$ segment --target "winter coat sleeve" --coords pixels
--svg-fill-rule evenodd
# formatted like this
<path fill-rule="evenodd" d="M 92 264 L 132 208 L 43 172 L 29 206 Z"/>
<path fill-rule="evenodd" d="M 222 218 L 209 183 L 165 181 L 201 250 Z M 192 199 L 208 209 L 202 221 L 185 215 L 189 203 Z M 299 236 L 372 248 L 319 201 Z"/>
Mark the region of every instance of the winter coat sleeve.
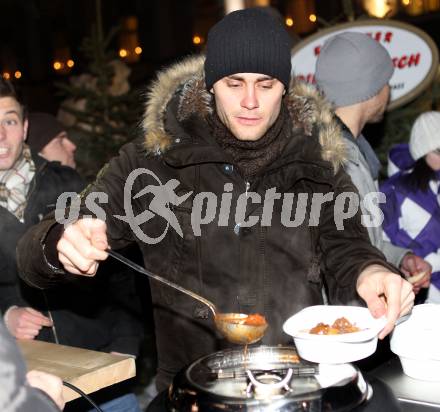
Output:
<path fill-rule="evenodd" d="M 3 314 L 11 305 L 23 306 L 27 306 L 20 292 L 16 261 L 16 254 L 15 249 L 19 238 L 24 232 L 24 226 L 21 222 L 17 220 L 15 216 L 2 207 L 0 207 L 0 231 L 5 237 L 7 241 L 0 242 L 0 310 Z"/>
<path fill-rule="evenodd" d="M 31 387 L 26 384 L 26 369 L 24 361 L 14 340 L 9 334 L 2 320 L 0 323 L 0 384 L 2 389 L 0 392 L 0 410 L 4 412 L 59 412 L 58 408 L 55 404 L 43 391 Z"/>
<path fill-rule="evenodd" d="M 407 247 L 415 254 L 423 258 L 433 267 L 433 282 L 437 285 L 436 281 L 438 272 L 440 267 L 440 255 L 438 252 L 440 236 L 440 223 L 437 193 L 428 188 L 427 192 L 420 189 L 416 191 L 407 185 L 407 181 L 404 175 L 396 175 L 383 183 L 381 188 L 386 195 L 388 201 L 381 205 L 384 216 L 384 233 L 391 242 L 400 246 Z"/>
<path fill-rule="evenodd" d="M 406 254 L 411 252 L 410 249 L 404 247 L 400 247 L 393 244 L 387 240 L 385 234 L 384 235 L 384 239 L 382 248 L 382 252 L 383 252 L 387 260 L 395 265 L 400 267 L 400 263 L 401 263 L 403 258 Z"/>
<path fill-rule="evenodd" d="M 330 303 L 335 304 L 355 304 L 360 302 L 356 289 L 357 278 L 366 267 L 372 264 L 380 264 L 393 272 L 400 273 L 395 267 L 387 262 L 383 254 L 371 244 L 366 228 L 361 223 L 361 212 L 355 201 L 353 204 L 358 211 L 354 214 L 349 212 L 346 202 L 349 197 L 359 197 L 358 193 L 350 178 L 345 171 L 341 170 L 335 175 L 334 194 L 333 201 L 324 203 L 319 230 L 319 241 L 322 259 L 322 268 L 327 284 Z"/>
<path fill-rule="evenodd" d="M 367 220 L 372 220 L 381 219 L 380 210 L 377 205 L 367 207 L 367 199 L 372 194 L 379 191 L 377 183 L 373 178 L 371 174 L 370 169 L 359 149 L 356 144 L 352 143 L 346 137 L 345 141 L 348 146 L 349 160 L 344 165 L 344 169 L 350 177 L 361 197 L 361 209 Z M 402 259 L 410 250 L 394 245 L 384 240 L 383 235 L 383 229 L 380 225 L 368 225 L 367 230 L 372 244 L 380 250 L 385 256 L 388 261 L 395 266 L 399 266 Z"/>
<path fill-rule="evenodd" d="M 76 217 L 86 215 L 98 217 L 106 221 L 109 245 L 114 249 L 122 248 L 133 241 L 133 235 L 128 224 L 116 216 L 125 216 L 124 191 L 125 183 L 129 174 L 138 167 L 137 162 L 138 156 L 146 156 L 139 148 L 136 143 L 130 143 L 121 149 L 120 155 L 112 160 L 102 169 L 94 183 L 81 193 L 81 206 L 79 214 L 75 216 L 75 208 L 67 209 L 66 219 L 71 218 L 74 222 Z M 50 213 L 40 223 L 30 228 L 20 240 L 17 249 L 17 260 L 20 276 L 30 285 L 39 288 L 48 288 L 61 281 L 74 281 L 77 277 L 64 271 L 61 265 L 57 260 L 56 244 L 63 231 L 63 224 L 59 224 L 56 219 L 55 213 Z M 98 192 L 101 200 L 95 198 L 93 210 L 86 205 L 86 200 L 91 199 Z M 137 187 L 133 187 L 134 192 Z"/>

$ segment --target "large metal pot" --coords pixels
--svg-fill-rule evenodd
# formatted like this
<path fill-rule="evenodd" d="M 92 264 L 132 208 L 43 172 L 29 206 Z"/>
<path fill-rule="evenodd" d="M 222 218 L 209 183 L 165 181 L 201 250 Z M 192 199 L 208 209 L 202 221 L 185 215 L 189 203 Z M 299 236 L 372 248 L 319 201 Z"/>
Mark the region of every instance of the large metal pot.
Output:
<path fill-rule="evenodd" d="M 201 358 L 183 370 L 175 377 L 167 398 L 167 409 L 174 412 L 219 411 L 279 411 L 283 412 L 304 411 L 342 411 L 351 410 L 366 400 L 369 394 L 369 387 L 359 370 L 351 365 L 345 365 L 344 373 L 337 378 L 333 376 L 323 377 L 323 371 L 318 372 L 319 365 L 299 360 L 294 347 L 259 346 L 246 349 L 228 349 Z"/>

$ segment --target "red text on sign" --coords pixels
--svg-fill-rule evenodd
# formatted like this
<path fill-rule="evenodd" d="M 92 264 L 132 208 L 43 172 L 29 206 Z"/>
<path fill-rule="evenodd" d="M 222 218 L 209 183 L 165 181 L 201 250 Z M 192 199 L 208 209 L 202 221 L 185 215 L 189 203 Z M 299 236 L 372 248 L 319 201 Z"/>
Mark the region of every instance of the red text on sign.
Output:
<path fill-rule="evenodd" d="M 392 59 L 395 68 L 402 69 L 408 67 L 418 66 L 419 62 L 420 62 L 421 54 L 419 53 L 415 53 L 417 54 L 405 55 L 401 56 L 400 58 L 396 57 Z"/>

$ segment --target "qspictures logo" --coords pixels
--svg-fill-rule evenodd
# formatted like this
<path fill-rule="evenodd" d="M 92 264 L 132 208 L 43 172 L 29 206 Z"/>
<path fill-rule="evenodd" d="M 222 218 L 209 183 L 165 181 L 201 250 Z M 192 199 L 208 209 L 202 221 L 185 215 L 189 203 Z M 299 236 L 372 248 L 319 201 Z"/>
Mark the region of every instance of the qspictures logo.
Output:
<path fill-rule="evenodd" d="M 275 187 L 266 190 L 263 196 L 256 192 L 248 191 L 248 187 L 233 201 L 233 183 L 224 183 L 223 192 L 219 194 L 208 192 L 195 193 L 191 191 L 177 195 L 180 182 L 175 178 L 163 183 L 155 173 L 145 168 L 138 168 L 131 172 L 123 187 L 123 214 L 116 214 L 112 217 L 128 224 L 137 238 L 147 244 L 157 244 L 164 238 L 170 229 L 174 230 L 179 236 L 183 237 L 183 231 L 174 210 L 185 202 L 191 201 L 191 228 L 194 236 L 201 236 L 202 226 L 212 223 L 215 219 L 218 226 L 228 226 L 232 217 L 236 227 L 272 226 L 275 202 L 281 202 L 281 224 L 287 228 L 297 227 L 305 223 L 311 226 L 318 226 L 323 210 L 331 206 L 336 230 L 344 230 L 344 222 L 355 216 L 361 207 L 362 223 L 365 227 L 378 227 L 382 224 L 383 215 L 378 204 L 386 202 L 386 196 L 380 192 L 370 192 L 361 200 L 357 192 L 343 192 L 335 196 L 334 192 L 322 193 L 278 193 Z M 65 225 L 75 222 L 80 217 L 81 203 L 91 214 L 83 214 L 82 217 L 95 217 L 106 222 L 108 215 L 102 206 L 109 203 L 108 193 L 102 192 L 89 192 L 82 200 L 75 192 L 64 192 L 57 200 L 55 216 L 58 223 Z M 161 219 L 166 223 L 161 233 L 151 236 L 144 232 L 147 223 L 155 219 Z M 149 176 L 151 183 L 136 193 L 133 193 L 136 180 L 143 175 Z M 132 205 L 136 202 L 145 202 L 145 210 L 136 215 Z M 248 212 L 252 205 L 257 207 L 262 211 L 257 215 Z"/>

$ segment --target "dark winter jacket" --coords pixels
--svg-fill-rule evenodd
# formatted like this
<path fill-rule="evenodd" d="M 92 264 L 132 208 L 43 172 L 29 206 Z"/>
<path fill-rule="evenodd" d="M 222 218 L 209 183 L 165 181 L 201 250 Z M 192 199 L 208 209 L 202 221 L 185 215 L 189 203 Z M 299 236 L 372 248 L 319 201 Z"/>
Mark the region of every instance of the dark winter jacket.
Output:
<path fill-rule="evenodd" d="M 383 255 L 369 243 L 367 231 L 360 224 L 360 214 L 344 221 L 344 230 L 337 230 L 335 223 L 341 217 L 334 214 L 334 199 L 323 203 L 319 224 L 316 219 L 309 225 L 310 196 L 344 192 L 356 192 L 352 183 L 341 167 L 344 149 L 339 128 L 334 122 L 328 105 L 308 86 L 292 87 L 285 99 L 291 119 L 292 138 L 279 158 L 248 183 L 243 179 L 229 157 L 220 148 L 211 134 L 206 119 L 213 109 L 212 96 L 205 90 L 202 58 L 192 58 L 160 74 L 150 93 L 144 118 L 145 138 L 126 145 L 101 174 L 90 190 L 107 193 L 109 202 L 100 204 L 105 212 L 109 242 L 114 250 L 136 241 L 143 251 L 145 267 L 215 302 L 221 312 L 263 313 L 270 326 L 262 342 L 266 344 L 288 343 L 292 340 L 282 330 L 282 324 L 290 316 L 306 306 L 323 303 L 322 288 L 327 289 L 331 303 L 360 304 L 354 287 L 360 271 L 372 262 L 384 263 Z M 211 312 L 201 304 L 175 290 L 150 281 L 154 308 L 159 369 L 157 379 L 158 389 L 163 389 L 178 370 L 198 357 L 230 345 L 216 334 Z M 26 235 L 20 246 L 19 257 L 24 279 L 43 288 L 74 276 L 47 264 L 43 249 L 46 236 L 57 231 L 54 220 L 48 219 Z M 198 234 L 191 226 L 199 220 L 194 212 L 204 196 L 217 203 L 213 215 L 207 217 L 202 213 L 205 223 Z M 159 196 L 151 197 L 160 182 L 175 191 L 162 208 L 155 207 Z M 258 195 L 266 198 L 265 207 L 273 206 L 272 218 L 245 228 L 248 217 L 261 217 L 263 208 Z M 305 221 L 293 227 L 298 193 L 310 194 L 308 207 L 299 207 L 296 215 L 306 214 Z M 240 195 L 247 201 L 246 218 L 239 217 L 236 223 L 235 206 Z M 273 190 L 292 201 L 287 218 L 281 222 L 282 201 Z M 231 195 L 231 213 L 227 213 L 229 196 Z M 138 221 L 141 232 L 132 224 Z"/>
<path fill-rule="evenodd" d="M 46 214 L 55 209 L 56 202 L 59 195 L 65 191 L 80 192 L 84 187 L 84 183 L 76 171 L 57 162 L 48 162 L 38 155 L 33 155 L 36 171 L 35 175 L 31 182 L 27 196 L 27 202 L 24 214 L 24 221 L 20 222 L 15 216 L 5 208 L 0 207 L 0 231 L 2 238 L 0 245 L 0 310 L 3 312 L 12 305 L 22 306 L 26 303 L 19 290 L 15 249 L 19 239 L 28 228 L 38 223 Z"/>
<path fill-rule="evenodd" d="M 129 316 L 127 312 L 117 307 L 125 299 L 119 298 L 126 291 L 129 295 L 134 275 L 127 276 L 125 268 L 118 265 L 116 270 L 114 265 L 101 268 L 98 276 L 90 282 L 76 282 L 70 285 L 63 285 L 44 292 L 21 281 L 17 273 L 15 250 L 18 240 L 26 229 L 38 223 L 46 214 L 55 209 L 57 198 L 63 192 L 80 192 L 84 187 L 83 181 L 75 170 L 55 162 L 48 162 L 38 155 L 33 157 L 36 165 L 36 173 L 29 189 L 23 224 L 15 216 L 4 208 L 0 207 L 0 232 L 5 240 L 0 243 L 1 268 L 0 285 L 0 307 L 3 314 L 10 306 L 31 307 L 47 315 L 49 309 L 55 325 L 55 331 L 51 328 L 42 328 L 37 339 L 55 343 L 55 334 L 61 344 L 97 350 L 114 351 L 137 355 L 142 327 Z M 126 299 L 133 299 L 131 295 Z"/>

